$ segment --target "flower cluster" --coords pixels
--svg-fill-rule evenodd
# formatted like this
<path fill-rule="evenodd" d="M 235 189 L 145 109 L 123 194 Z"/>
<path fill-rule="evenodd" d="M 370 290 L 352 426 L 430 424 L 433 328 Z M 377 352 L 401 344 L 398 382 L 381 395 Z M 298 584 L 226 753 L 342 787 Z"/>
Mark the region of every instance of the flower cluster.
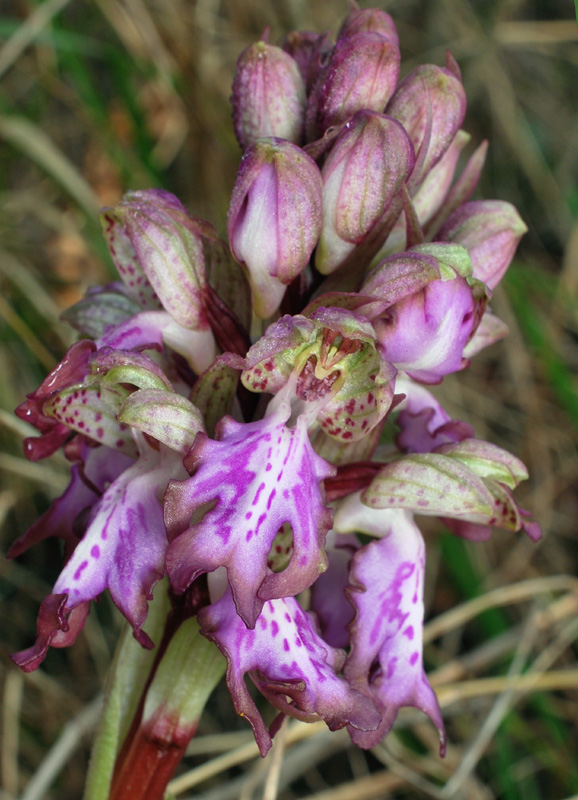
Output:
<path fill-rule="evenodd" d="M 457 535 L 479 541 L 498 528 L 540 537 L 539 527 L 516 503 L 511 492 L 528 474 L 520 461 L 497 446 L 476 439 L 469 424 L 451 419 L 427 387 L 466 367 L 475 354 L 507 333 L 488 305 L 526 227 L 513 207 L 501 201 L 470 201 L 483 165 L 486 143 L 477 148 L 457 175 L 458 160 L 470 138 L 462 128 L 467 104 L 457 64 L 449 53 L 445 65 L 418 65 L 401 81 L 398 37 L 391 17 L 381 10 L 352 8 L 332 43 L 328 35 L 292 32 L 276 47 L 263 39 L 240 56 L 233 86 L 234 126 L 243 154 L 229 209 L 225 243 L 209 223 L 191 216 L 176 198 L 162 190 L 133 192 L 102 212 L 102 228 L 121 281 L 89 292 L 65 317 L 83 336 L 17 412 L 41 433 L 25 443 L 32 461 L 63 449 L 72 466 L 70 487 L 11 549 L 12 557 L 49 535 L 64 539 L 66 562 L 51 594 L 41 605 L 36 643 L 13 658 L 25 671 L 37 668 L 50 647 L 70 646 L 82 628 L 91 601 L 107 589 L 144 647 L 154 647 L 143 628 L 155 584 L 167 574 L 175 597 L 193 592 L 200 631 L 227 657 L 227 681 L 236 709 L 251 723 L 262 754 L 268 751 L 278 720 L 268 729 L 247 689 L 246 675 L 281 714 L 308 720 L 323 719 L 332 730 L 347 727 L 354 743 L 370 749 L 389 732 L 402 706 L 421 708 L 438 728 L 443 749 L 444 729 L 439 707 L 424 671 L 422 645 L 425 545 L 418 524 L 420 514 L 438 517 Z"/>

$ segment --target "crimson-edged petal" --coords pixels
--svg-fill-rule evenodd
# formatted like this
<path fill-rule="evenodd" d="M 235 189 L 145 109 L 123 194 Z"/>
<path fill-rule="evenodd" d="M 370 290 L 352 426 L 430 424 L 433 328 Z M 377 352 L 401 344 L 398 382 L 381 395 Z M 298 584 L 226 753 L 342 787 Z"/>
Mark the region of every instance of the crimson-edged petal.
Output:
<path fill-rule="evenodd" d="M 162 495 L 170 478 L 179 477 L 184 473 L 180 455 L 168 450 L 152 450 L 138 434 L 141 453 L 139 460 L 116 479 L 108 488 L 94 509 L 91 521 L 82 539 L 56 581 L 54 594 L 67 594 L 66 610 L 70 611 L 82 603 L 95 598 L 108 587 L 115 603 L 132 625 L 135 636 L 143 646 L 152 647 L 151 639 L 141 630 L 146 618 L 152 589 L 164 573 L 164 561 L 167 545 L 161 502 Z"/>
<path fill-rule="evenodd" d="M 271 737 L 256 706 L 247 689 L 244 678 L 247 673 L 272 705 L 283 713 L 305 721 L 323 719 L 332 731 L 348 726 L 355 730 L 372 730 L 378 725 L 379 718 L 372 701 L 360 692 L 353 689 L 336 674 L 343 662 L 343 651 L 333 649 L 319 636 L 311 619 L 302 609 L 295 598 L 291 597 L 270 600 L 264 605 L 253 629 L 248 629 L 236 612 L 231 593 L 228 589 L 222 598 L 199 612 L 199 621 L 203 634 L 216 643 L 228 660 L 227 681 L 237 712 L 247 718 L 253 729 L 261 754 L 265 756 L 271 746 Z"/>
<path fill-rule="evenodd" d="M 11 655 L 11 660 L 25 672 L 31 672 L 38 668 L 46 656 L 49 647 L 64 648 L 72 645 L 81 632 L 90 609 L 89 601 L 80 604 L 71 610 L 67 608 L 67 596 L 60 594 L 50 594 L 43 601 L 40 608 L 37 621 L 37 637 L 35 643 L 29 648 Z"/>
<path fill-rule="evenodd" d="M 355 554 L 351 571 L 351 585 L 348 595 L 357 612 L 350 629 L 351 650 L 344 665 L 344 674 L 350 684 L 372 698 L 381 712 L 381 722 L 376 731 L 363 731 L 350 728 L 350 735 L 355 744 L 364 748 L 373 747 L 389 732 L 401 707 L 409 706 L 418 708 L 428 715 L 438 730 L 443 751 L 445 738 L 443 722 L 437 700 L 424 672 L 422 655 L 423 607 L 423 589 L 425 565 L 425 546 L 421 534 L 408 511 L 382 511 L 383 537 L 365 546 Z"/>
<path fill-rule="evenodd" d="M 44 406 L 62 390 L 72 385 L 83 381 L 87 374 L 89 360 L 96 347 L 94 343 L 88 340 L 82 340 L 71 346 L 58 365 L 44 380 L 36 391 L 27 396 L 27 400 L 18 407 L 15 412 L 18 417 L 36 427 L 41 433 L 41 437 L 29 437 L 24 441 L 25 456 L 32 461 L 50 456 L 64 444 L 70 435 L 70 427 L 62 421 L 47 413 Z"/>
<path fill-rule="evenodd" d="M 315 454 L 309 441 L 305 420 L 301 416 L 292 429 L 286 426 L 291 411 L 288 403 L 281 403 L 275 413 L 258 422 L 241 424 L 226 416 L 217 428 L 218 442 L 199 434 L 185 464 L 190 471 L 196 470 L 189 480 L 170 484 L 165 501 L 165 519 L 171 543 L 167 556 L 167 570 L 176 591 L 184 591 L 198 575 L 225 565 L 238 612 L 248 626 L 253 627 L 265 601 L 273 598 L 294 595 L 308 587 L 327 566 L 323 546 L 332 516 L 327 508 L 321 481 L 334 473 L 334 468 Z M 288 522 L 293 530 L 293 552 L 286 569 L 278 573 L 272 572 L 266 564 L 277 531 Z M 204 511 L 204 517 L 191 526 L 190 520 Z"/>

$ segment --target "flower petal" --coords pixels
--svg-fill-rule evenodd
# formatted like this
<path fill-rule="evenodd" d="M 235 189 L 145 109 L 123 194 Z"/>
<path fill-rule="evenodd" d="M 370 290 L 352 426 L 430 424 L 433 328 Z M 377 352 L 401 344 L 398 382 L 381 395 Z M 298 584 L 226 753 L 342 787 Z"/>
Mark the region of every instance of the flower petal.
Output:
<path fill-rule="evenodd" d="M 346 681 L 336 675 L 343 662 L 343 652 L 332 648 L 321 639 L 308 616 L 293 597 L 270 600 L 265 604 L 253 630 L 248 629 L 235 610 L 232 594 L 228 588 L 225 595 L 213 605 L 203 608 L 199 613 L 199 623 L 204 634 L 217 644 L 228 660 L 227 681 L 237 712 L 246 717 L 253 728 L 261 754 L 266 755 L 271 745 L 271 739 L 258 710 L 245 685 L 244 677 L 247 672 L 255 684 L 271 703 L 282 712 L 305 721 L 312 721 L 321 717 L 332 731 L 349 725 L 355 730 L 373 730 L 380 720 L 371 700 L 351 688 Z"/>
<path fill-rule="evenodd" d="M 61 573 L 54 587 L 54 594 L 67 594 L 66 610 L 70 611 L 85 601 L 93 599 L 108 587 L 115 603 L 133 626 L 135 636 L 143 646 L 152 647 L 152 642 L 141 629 L 145 621 L 152 589 L 164 573 L 164 561 L 167 544 L 160 499 L 170 477 L 179 477 L 184 471 L 179 455 L 169 450 L 156 451 L 148 447 L 139 436 L 141 452 L 139 461 L 120 475 L 108 488 L 95 508 L 92 520 L 84 536 Z"/>
<path fill-rule="evenodd" d="M 381 723 L 376 731 L 349 730 L 354 743 L 364 748 L 373 747 L 389 732 L 401 707 L 408 706 L 416 707 L 428 715 L 438 729 L 443 751 L 445 737 L 442 717 L 435 695 L 425 676 L 422 659 L 423 587 L 425 564 L 425 546 L 421 534 L 408 511 L 383 511 L 383 529 L 388 535 L 365 546 L 354 555 L 351 576 L 353 587 L 347 593 L 358 613 L 351 627 L 351 651 L 344 665 L 344 674 L 353 687 L 367 694 L 377 703 L 382 715 Z"/>
<path fill-rule="evenodd" d="M 165 503 L 165 518 L 171 542 L 167 557 L 167 569 L 176 590 L 183 591 L 199 575 L 225 565 L 238 612 L 248 626 L 253 627 L 265 600 L 296 594 L 309 586 L 326 567 L 326 559 L 322 549 L 331 516 L 326 506 L 321 481 L 334 473 L 334 469 L 315 454 L 309 441 L 305 421 L 300 417 L 292 430 L 285 425 L 291 411 L 287 403 L 281 403 L 275 413 L 261 421 L 247 424 L 236 423 L 231 417 L 224 418 L 218 429 L 219 441 L 212 441 L 200 433 L 185 463 L 188 469 L 198 470 L 188 481 L 170 484 Z M 278 573 L 271 572 L 266 564 L 274 538 L 285 522 L 291 523 L 293 534 L 293 554 L 286 569 Z M 209 504 L 214 504 L 201 521 L 190 526 L 191 516 Z"/>

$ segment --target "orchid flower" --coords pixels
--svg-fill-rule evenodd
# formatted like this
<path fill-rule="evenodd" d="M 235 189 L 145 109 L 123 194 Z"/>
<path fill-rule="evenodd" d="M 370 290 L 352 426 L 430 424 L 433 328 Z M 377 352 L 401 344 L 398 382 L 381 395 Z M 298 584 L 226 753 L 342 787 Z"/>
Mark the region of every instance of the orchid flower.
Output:
<path fill-rule="evenodd" d="M 265 601 L 275 598 L 295 595 L 310 586 L 327 565 L 322 545 L 331 522 L 331 515 L 325 504 L 321 481 L 334 473 L 334 468 L 315 455 L 308 438 L 306 416 L 300 416 L 292 429 L 286 425 L 292 409 L 286 400 L 262 421 L 245 424 L 224 417 L 217 430 L 217 442 L 199 435 L 184 463 L 194 476 L 183 482 L 170 484 L 165 503 L 165 519 L 171 543 L 167 555 L 167 571 L 176 590 L 183 591 L 201 574 L 225 566 L 237 611 L 248 627 L 253 628 Z M 290 523 L 292 531 L 292 556 L 285 570 L 276 574 L 267 565 L 268 556 L 278 531 L 284 523 Z M 192 526 L 187 523 L 200 515 Z"/>
<path fill-rule="evenodd" d="M 248 628 L 236 612 L 231 592 L 228 588 L 224 596 L 201 611 L 199 618 L 202 632 L 217 645 L 228 659 L 227 681 L 237 712 L 248 719 L 254 731 L 261 754 L 265 756 L 271 746 L 271 737 L 244 683 L 244 676 L 247 672 L 258 688 L 280 712 L 305 721 L 324 719 L 331 731 L 347 726 L 355 730 L 368 731 L 377 728 L 379 716 L 372 700 L 350 686 L 348 682 L 338 675 L 345 657 L 344 652 L 331 647 L 318 635 L 313 621 L 303 610 L 294 597 L 269 600 L 264 604 L 253 629 Z"/>
<path fill-rule="evenodd" d="M 159 800 L 196 729 L 203 706 L 225 669 L 233 705 L 251 724 L 262 756 L 284 717 L 325 721 L 331 731 L 346 727 L 355 745 L 372 749 L 391 731 L 401 707 L 417 707 L 431 719 L 445 748 L 445 730 L 438 702 L 423 668 L 425 552 L 419 516 L 436 517 L 458 536 L 483 541 L 496 529 L 540 538 L 540 528 L 512 495 L 528 474 L 521 461 L 494 444 L 477 440 L 470 424 L 452 419 L 425 384 L 436 384 L 508 332 L 489 307 L 493 289 L 502 278 L 525 227 L 514 208 L 498 201 L 472 201 L 488 145 L 480 144 L 456 179 L 457 164 L 470 135 L 462 129 L 467 104 L 458 65 L 449 53 L 445 65 L 419 64 L 400 81 L 400 41 L 392 17 L 378 9 L 359 9 L 354 1 L 333 43 L 328 33 L 292 32 L 277 46 L 267 43 L 268 32 L 239 57 L 233 88 L 234 129 L 244 151 L 230 201 L 224 242 L 211 224 L 189 214 L 177 198 L 161 189 L 132 192 L 101 213 L 102 230 L 121 280 L 90 291 L 65 317 L 83 336 L 16 412 L 41 434 L 25 441 L 26 456 L 34 461 L 63 449 L 72 466 L 69 488 L 11 548 L 11 557 L 51 535 L 64 540 L 64 567 L 39 611 L 36 643 L 12 658 L 25 671 L 37 669 L 50 647 L 69 647 L 80 633 L 92 602 L 107 589 L 133 634 L 120 643 L 85 800 Z M 268 729 L 245 684 L 247 676 L 279 713 Z"/>

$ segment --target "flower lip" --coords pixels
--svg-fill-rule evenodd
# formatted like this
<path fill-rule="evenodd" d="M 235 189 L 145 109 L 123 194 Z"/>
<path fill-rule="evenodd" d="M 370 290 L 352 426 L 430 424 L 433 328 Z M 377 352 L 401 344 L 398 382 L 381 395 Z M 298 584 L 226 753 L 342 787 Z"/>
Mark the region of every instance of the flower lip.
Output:
<path fill-rule="evenodd" d="M 309 441 L 305 419 L 300 415 L 292 428 L 286 427 L 292 413 L 291 404 L 280 398 L 272 403 L 270 415 L 257 422 L 242 424 L 226 416 L 217 427 L 216 441 L 199 434 L 185 462 L 188 469 L 194 473 L 188 481 L 170 483 L 165 500 L 165 522 L 171 543 L 167 555 L 167 570 L 176 591 L 183 591 L 200 574 L 225 566 L 237 610 L 247 626 L 253 628 L 265 601 L 296 594 L 309 587 L 326 565 L 323 549 L 325 535 L 331 524 L 331 512 L 326 508 L 322 480 L 335 473 L 335 468 L 316 455 Z M 278 573 L 271 572 L 267 563 L 273 540 L 284 523 L 290 523 L 293 533 L 293 552 L 286 569 Z M 207 503 L 214 503 L 200 521 L 190 526 L 191 516 Z"/>

